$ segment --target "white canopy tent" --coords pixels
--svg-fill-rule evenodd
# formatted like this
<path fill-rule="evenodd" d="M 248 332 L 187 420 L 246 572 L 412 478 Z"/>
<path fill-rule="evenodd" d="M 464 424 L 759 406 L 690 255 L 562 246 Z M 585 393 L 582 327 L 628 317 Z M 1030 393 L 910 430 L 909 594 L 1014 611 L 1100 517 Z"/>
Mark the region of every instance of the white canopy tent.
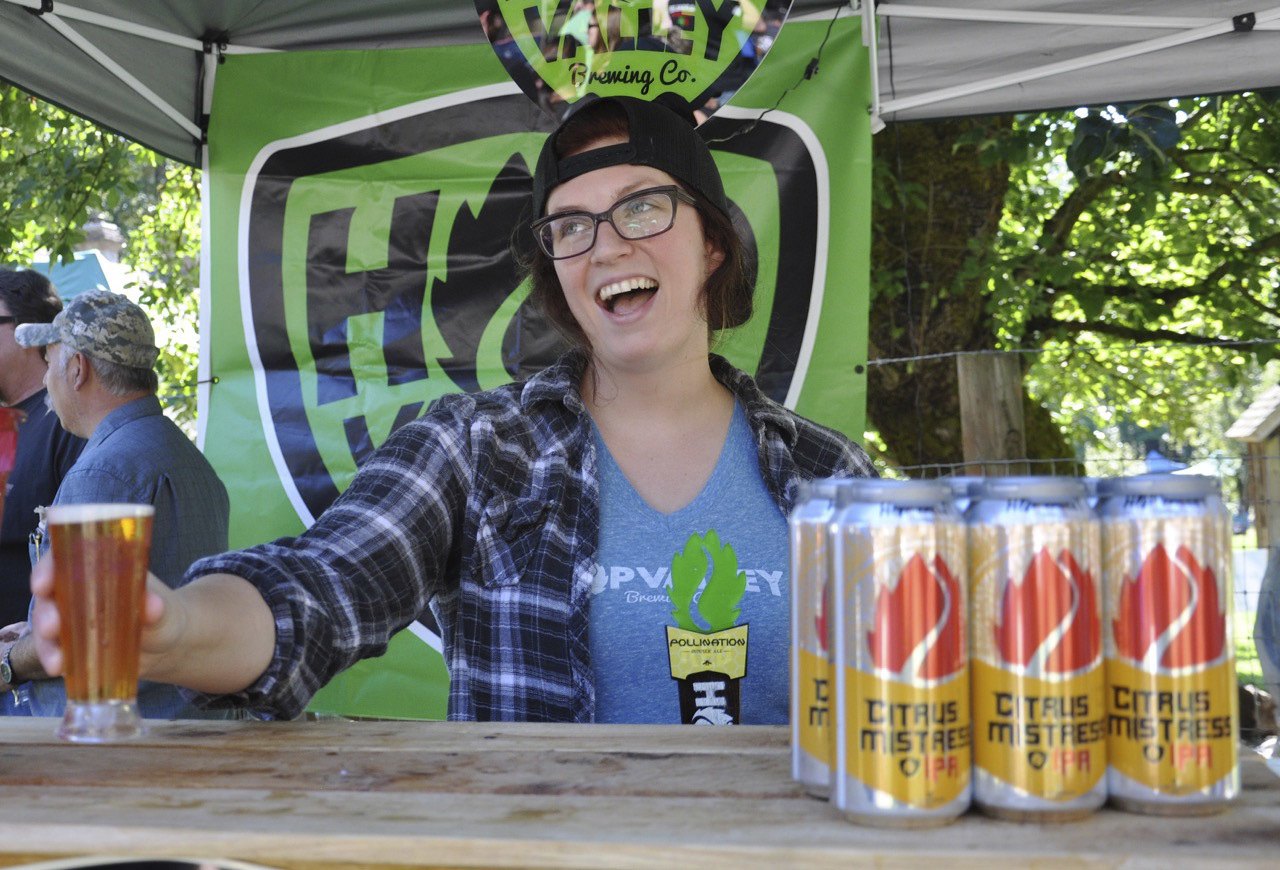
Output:
<path fill-rule="evenodd" d="M 1130 101 L 1280 86 L 1280 0 L 1198 0 L 894 0 L 860 6 L 857 13 L 877 22 L 876 105 L 851 109 L 873 112 L 883 120 L 916 119 Z M 57 0 L 0 0 L 0 77 L 177 159 L 198 164 L 211 66 L 221 54 L 297 49 L 378 48 L 478 42 L 484 39 L 470 0 Z M 831 0 L 795 0 L 792 15 L 833 13 Z"/>

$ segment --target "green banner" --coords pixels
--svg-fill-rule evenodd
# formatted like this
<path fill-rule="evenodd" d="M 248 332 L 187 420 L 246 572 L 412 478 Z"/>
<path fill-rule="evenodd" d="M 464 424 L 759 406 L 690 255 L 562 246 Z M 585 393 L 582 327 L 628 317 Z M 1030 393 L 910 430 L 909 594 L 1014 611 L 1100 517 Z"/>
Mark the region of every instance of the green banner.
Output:
<path fill-rule="evenodd" d="M 517 89 L 488 45 L 372 52 L 296 52 L 228 57 L 216 72 L 207 173 L 211 313 L 206 345 L 213 383 L 206 415 L 205 451 L 232 493 L 232 545 L 243 546 L 302 531 L 348 485 L 359 465 L 396 427 L 421 415 L 432 401 L 451 391 L 487 389 L 533 372 L 555 359 L 562 345 L 530 306 L 508 247 L 513 231 L 526 221 L 532 168 L 552 120 Z M 717 350 L 755 375 L 766 392 L 812 419 L 860 438 L 863 423 L 869 241 L 870 151 L 867 61 L 854 18 L 791 23 L 782 29 L 767 59 L 730 102 L 704 124 L 740 225 L 759 266 L 755 318 L 723 339 Z M 350 715 L 438 719 L 445 714 L 447 677 L 430 613 L 394 639 L 386 655 L 347 670 L 316 697 L 312 710 Z M 821 50 L 818 73 L 806 79 L 806 69 Z"/>

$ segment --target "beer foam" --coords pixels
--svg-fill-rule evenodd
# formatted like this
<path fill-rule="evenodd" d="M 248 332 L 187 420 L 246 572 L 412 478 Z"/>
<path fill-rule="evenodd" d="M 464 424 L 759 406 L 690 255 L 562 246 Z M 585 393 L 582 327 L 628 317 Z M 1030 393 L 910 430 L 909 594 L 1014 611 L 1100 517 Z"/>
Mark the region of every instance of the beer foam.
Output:
<path fill-rule="evenodd" d="M 47 517 L 49 525 L 75 524 L 79 523 L 109 521 L 125 519 L 136 519 L 154 516 L 155 508 L 151 505 L 120 503 L 92 503 L 88 504 L 56 505 L 48 508 Z"/>

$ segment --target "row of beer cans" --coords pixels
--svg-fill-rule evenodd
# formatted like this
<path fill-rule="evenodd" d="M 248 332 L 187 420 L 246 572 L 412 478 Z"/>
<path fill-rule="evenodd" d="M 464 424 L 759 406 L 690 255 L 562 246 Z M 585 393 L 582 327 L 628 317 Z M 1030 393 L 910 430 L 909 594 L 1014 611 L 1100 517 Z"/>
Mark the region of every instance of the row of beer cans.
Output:
<path fill-rule="evenodd" d="M 1096 504 L 1084 480 L 1064 477 L 1015 477 L 926 481 L 820 480 L 804 484 L 790 519 L 792 598 L 792 752 L 794 777 L 855 821 L 886 826 L 945 824 L 973 805 L 989 814 L 1014 820 L 1047 821 L 1081 818 L 1109 801 L 1124 810 L 1160 814 L 1197 814 L 1220 810 L 1238 794 L 1237 705 L 1231 613 L 1229 521 L 1213 477 L 1145 475 L 1097 481 Z"/>

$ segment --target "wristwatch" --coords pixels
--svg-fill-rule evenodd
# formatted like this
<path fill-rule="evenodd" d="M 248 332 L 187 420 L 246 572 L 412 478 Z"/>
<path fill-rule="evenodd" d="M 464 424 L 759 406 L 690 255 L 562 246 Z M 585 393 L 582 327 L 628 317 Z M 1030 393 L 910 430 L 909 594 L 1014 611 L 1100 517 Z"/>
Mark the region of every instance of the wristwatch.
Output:
<path fill-rule="evenodd" d="M 13 649 L 16 644 L 10 644 L 5 651 L 3 657 L 0 657 L 0 683 L 12 686 L 17 683 L 14 673 L 11 660 L 11 654 Z"/>

